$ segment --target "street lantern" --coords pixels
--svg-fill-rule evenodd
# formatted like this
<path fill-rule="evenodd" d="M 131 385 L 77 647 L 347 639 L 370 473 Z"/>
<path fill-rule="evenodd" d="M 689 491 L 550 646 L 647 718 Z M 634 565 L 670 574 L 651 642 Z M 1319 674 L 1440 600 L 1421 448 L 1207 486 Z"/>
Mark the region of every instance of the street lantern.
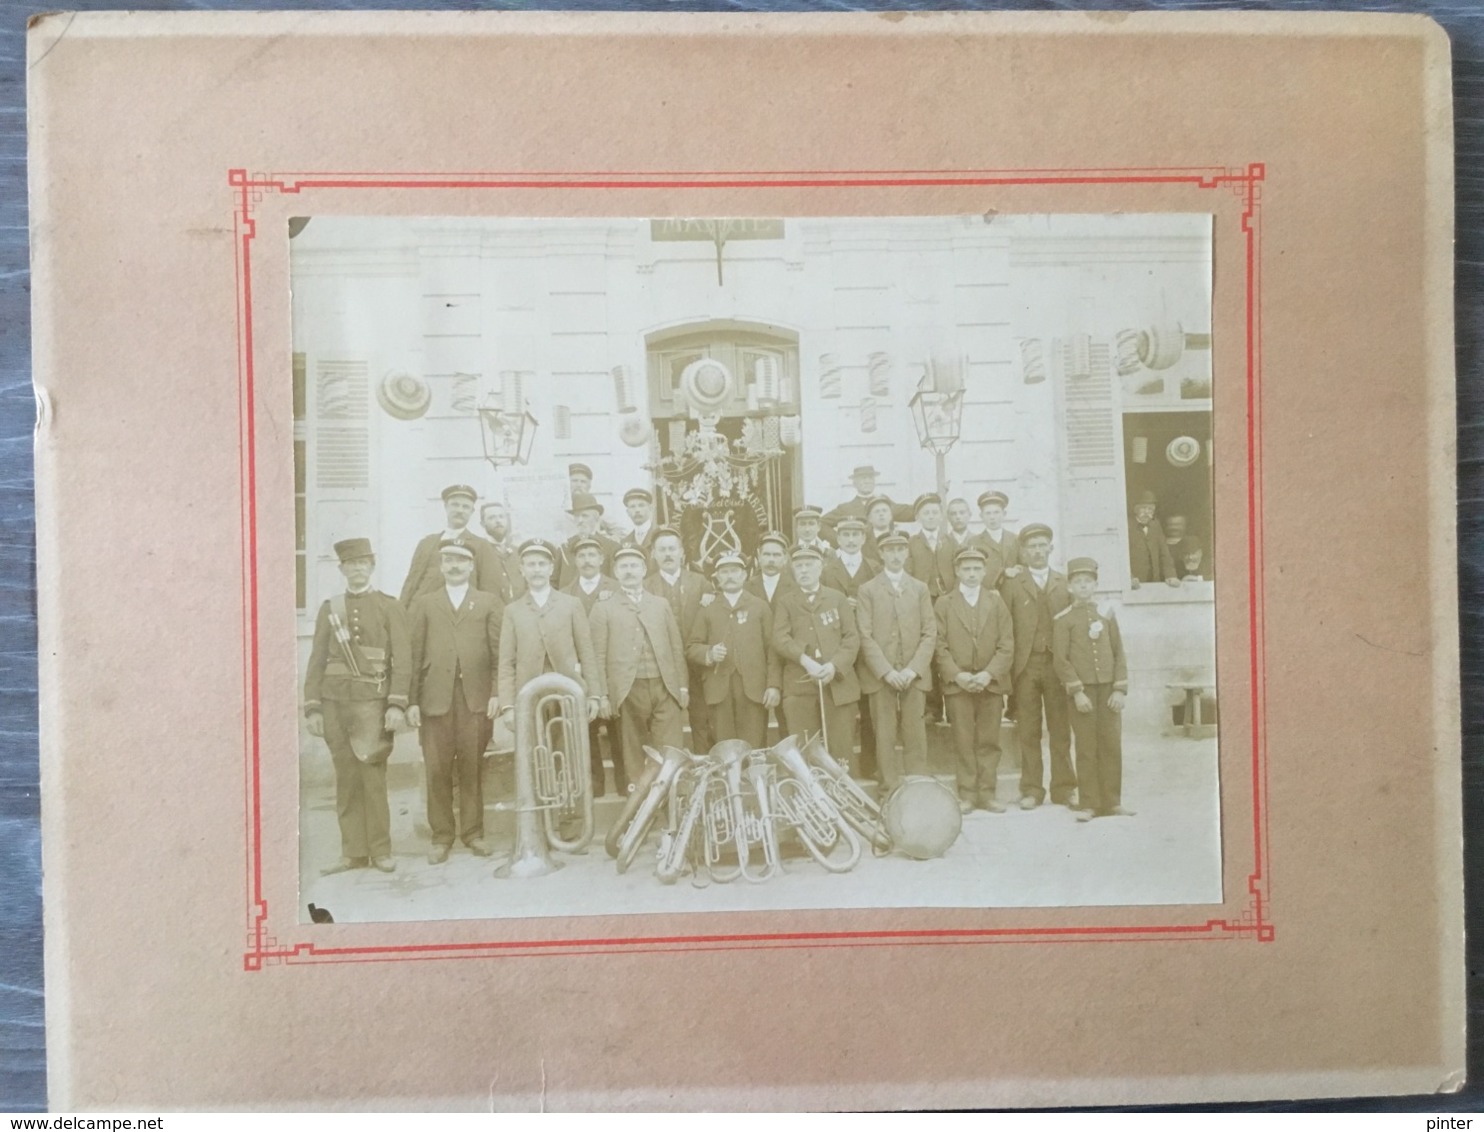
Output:
<path fill-rule="evenodd" d="M 950 392 L 935 388 L 933 373 L 931 369 L 923 378 L 909 403 L 920 445 L 934 452 L 936 458 L 937 488 L 940 494 L 947 494 L 945 455 L 960 438 L 964 390 L 960 387 Z"/>
<path fill-rule="evenodd" d="M 538 421 L 524 408 L 514 410 L 502 409 L 491 394 L 478 410 L 484 455 L 493 467 L 528 464 Z"/>

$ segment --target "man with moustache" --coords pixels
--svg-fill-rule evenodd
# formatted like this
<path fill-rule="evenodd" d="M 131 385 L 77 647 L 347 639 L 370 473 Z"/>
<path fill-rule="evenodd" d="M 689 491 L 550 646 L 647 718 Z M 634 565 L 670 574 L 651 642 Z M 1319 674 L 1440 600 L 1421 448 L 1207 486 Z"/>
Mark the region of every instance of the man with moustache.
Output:
<path fill-rule="evenodd" d="M 795 546 L 811 546 L 819 550 L 826 562 L 833 556 L 834 548 L 820 536 L 822 513 L 819 508 L 809 505 L 805 505 L 796 511 L 794 518 Z"/>
<path fill-rule="evenodd" d="M 702 575 L 686 568 L 681 535 L 672 528 L 666 527 L 656 531 L 653 546 L 654 571 L 642 582 L 646 590 L 665 599 L 673 612 L 683 640 L 688 639 L 700 610 L 714 601 L 714 586 Z M 710 712 L 704 695 L 691 696 L 687 710 L 693 750 L 709 751 L 714 742 L 710 721 Z M 687 663 L 686 686 L 700 690 L 703 676 L 698 667 Z"/>
<path fill-rule="evenodd" d="M 931 686 L 937 627 L 928 585 L 906 572 L 910 540 L 900 532 L 893 532 L 880 542 L 884 570 L 859 588 L 856 611 L 861 644 L 857 669 L 862 693 L 868 697 L 883 799 L 902 782 L 903 776 L 928 774 L 925 710 L 925 694 Z M 898 732 L 902 738 L 903 756 L 897 756 Z"/>
<path fill-rule="evenodd" d="M 975 544 L 958 553 L 956 563 L 959 586 L 939 599 L 934 610 L 937 622 L 936 657 L 957 754 L 957 783 L 961 813 L 968 814 L 977 806 L 992 813 L 1003 813 L 1006 807 L 997 800 L 997 779 L 1000 756 L 1000 726 L 1014 652 L 1013 630 L 1009 612 L 999 594 L 987 584 L 985 552 Z"/>
<path fill-rule="evenodd" d="M 445 488 L 441 495 L 445 510 L 446 525 L 444 530 L 425 536 L 416 546 L 408 573 L 401 591 L 400 600 L 409 611 L 413 602 L 418 596 L 444 588 L 444 580 L 441 568 L 441 544 L 449 542 L 468 547 L 475 558 L 470 583 L 478 590 L 497 569 L 490 544 L 467 528 L 478 500 L 475 489 L 467 485 L 456 484 Z"/>
<path fill-rule="evenodd" d="M 776 531 L 766 533 L 759 541 L 756 557 L 757 572 L 743 586 L 746 591 L 762 598 L 776 612 L 778 597 L 796 587 L 791 573 L 787 571 L 789 544 L 783 535 Z"/>
<path fill-rule="evenodd" d="M 578 572 L 575 560 L 575 548 L 580 541 L 590 539 L 598 543 L 603 555 L 603 572 L 611 575 L 613 556 L 619 545 L 599 530 L 599 525 L 604 509 L 601 503 L 590 494 L 579 494 L 574 496 L 570 513 L 577 522 L 578 532 L 563 543 L 559 557 L 556 584 L 558 588 L 564 588 L 577 578 Z"/>
<path fill-rule="evenodd" d="M 1049 525 L 1031 522 L 1019 532 L 1020 556 L 1025 570 L 1002 584 L 1001 593 L 1011 612 L 1015 648 L 1011 676 L 1016 705 L 1016 728 L 1021 760 L 1020 807 L 1027 810 L 1037 808 L 1047 797 L 1042 754 L 1042 720 L 1044 715 L 1050 748 L 1050 799 L 1053 804 L 1071 806 L 1078 785 L 1071 757 L 1071 737 L 1067 696 L 1055 670 L 1052 649 L 1054 620 L 1072 602 L 1066 576 L 1048 566 L 1053 534 Z"/>
<path fill-rule="evenodd" d="M 654 522 L 654 496 L 647 489 L 635 487 L 626 492 L 623 497 L 624 506 L 633 525 L 620 541 L 620 546 L 629 546 L 638 548 L 648 557 L 652 555 L 654 538 L 658 529 Z"/>
<path fill-rule="evenodd" d="M 854 666 L 861 646 L 854 613 L 843 594 L 819 584 L 823 558 L 814 547 L 795 548 L 791 553 L 796 589 L 780 597 L 774 621 L 772 645 L 784 663 L 782 675 L 782 704 L 790 728 L 797 732 L 826 732 L 828 752 L 844 767 L 851 766 L 860 689 Z M 859 777 L 866 777 L 862 768 L 857 766 Z"/>
<path fill-rule="evenodd" d="M 322 876 L 370 866 L 382 872 L 394 872 L 385 767 L 393 746 L 393 734 L 405 725 L 412 663 L 405 611 L 395 599 L 370 587 L 375 560 L 369 538 L 351 538 L 333 545 L 347 590 L 323 602 L 318 614 L 304 688 L 306 725 L 311 735 L 324 739 L 331 753 L 336 779 L 336 809 L 343 849 L 338 861 L 320 870 Z"/>
<path fill-rule="evenodd" d="M 755 749 L 765 747 L 769 710 L 778 706 L 781 698 L 781 661 L 772 647 L 773 614 L 766 600 L 744 590 L 746 567 L 741 555 L 723 554 L 714 568 L 720 596 L 699 612 L 687 638 L 686 654 L 694 669 L 702 674 L 701 690 L 710 708 L 715 740 L 742 739 Z"/>
<path fill-rule="evenodd" d="M 596 603 L 592 616 L 592 635 L 605 691 L 600 714 L 621 720 L 623 753 L 629 783 L 638 782 L 643 772 L 644 747 L 683 747 L 683 714 L 690 699 L 681 629 L 668 601 L 644 588 L 647 560 L 639 549 L 627 546 L 616 552 L 614 566 L 620 591 L 614 598 Z"/>
<path fill-rule="evenodd" d="M 590 622 L 593 609 L 599 601 L 611 600 L 620 590 L 615 580 L 602 574 L 602 548 L 596 539 L 582 539 L 575 546 L 575 561 L 579 576 L 560 592 L 579 599 Z M 594 798 L 605 795 L 605 778 L 600 733 L 606 733 L 610 755 L 614 770 L 616 792 L 621 796 L 628 792 L 628 781 L 623 764 L 621 729 L 617 720 L 599 716 L 589 722 L 591 780 Z"/>
<path fill-rule="evenodd" d="M 428 820 L 433 840 L 428 862 L 438 865 L 446 861 L 457 834 L 473 854 L 486 858 L 492 851 L 484 839 L 483 754 L 488 745 L 499 703 L 494 687 L 503 605 L 497 596 L 473 588 L 474 553 L 470 547 L 448 539 L 439 548 L 444 588 L 418 596 L 410 612 L 412 675 L 408 721 L 420 730 L 425 766 Z M 455 781 L 460 794 L 456 831 L 453 798 Z"/>
<path fill-rule="evenodd" d="M 846 518 L 839 523 L 836 530 L 839 545 L 835 555 L 824 562 L 821 578 L 822 584 L 843 594 L 850 602 L 853 610 L 858 589 L 877 574 L 877 565 L 866 556 L 863 548 L 866 536 L 866 524 L 861 520 Z"/>

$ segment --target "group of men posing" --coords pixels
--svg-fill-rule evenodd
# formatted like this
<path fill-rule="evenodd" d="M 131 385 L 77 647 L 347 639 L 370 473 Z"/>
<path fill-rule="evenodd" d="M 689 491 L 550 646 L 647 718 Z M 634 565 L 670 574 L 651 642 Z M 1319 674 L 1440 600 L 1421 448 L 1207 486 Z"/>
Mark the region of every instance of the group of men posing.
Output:
<path fill-rule="evenodd" d="M 908 506 L 877 494 L 873 467 L 854 470 L 855 497 L 828 512 L 805 506 L 794 515 L 794 539 L 772 531 L 759 540 L 753 571 L 739 554 L 722 554 L 706 577 L 688 568 L 680 533 L 655 523 L 653 495 L 641 487 L 625 493 L 629 530 L 607 529 L 585 465 L 570 468 L 574 534 L 559 546 L 539 538 L 512 545 L 507 508 L 488 502 L 479 512 L 484 538 L 468 529 L 479 500 L 473 488 L 457 484 L 443 491 L 446 527 L 420 541 L 398 600 L 369 587 L 375 561 L 368 539 L 348 539 L 334 545 L 348 588 L 320 608 L 305 686 L 308 728 L 327 741 L 334 759 L 343 854 L 324 874 L 368 866 L 393 871 L 384 769 L 397 730 L 417 728 L 424 752 L 432 864 L 445 862 L 456 840 L 486 857 L 481 764 L 496 718 L 514 709 L 519 689 L 542 672 L 560 672 L 585 686 L 589 714 L 594 794 L 604 794 L 603 732 L 612 756 L 615 792 L 625 794 L 642 774 L 645 746 L 706 750 L 723 738 L 765 747 L 770 711 L 784 733 L 822 733 L 830 754 L 861 780 L 876 780 L 883 801 L 905 776 L 928 774 L 927 715 L 945 709 L 953 738 L 960 810 L 1005 811 L 996 791 L 1005 698 L 1014 695 L 1021 764 L 1019 806 L 1032 810 L 1046 800 L 1073 808 L 1079 820 L 1122 813 L 1120 725 L 1128 676 L 1117 621 L 1094 605 L 1098 566 L 1089 558 L 1072 558 L 1065 575 L 1049 568 L 1052 530 L 1035 522 L 1015 534 L 1002 527 L 1009 498 L 990 490 L 977 499 L 984 530 L 970 534 L 968 502 L 927 493 Z M 1050 740 L 1050 782 L 1041 757 L 1043 717 Z"/>

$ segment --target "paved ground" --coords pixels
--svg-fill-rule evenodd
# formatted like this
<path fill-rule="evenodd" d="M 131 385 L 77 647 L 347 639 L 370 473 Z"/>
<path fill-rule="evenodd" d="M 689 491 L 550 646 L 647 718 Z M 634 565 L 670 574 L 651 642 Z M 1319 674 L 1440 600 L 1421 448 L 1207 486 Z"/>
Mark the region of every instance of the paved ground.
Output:
<path fill-rule="evenodd" d="M 426 862 L 428 843 L 416 763 L 393 762 L 392 816 L 396 873 L 361 870 L 322 879 L 317 869 L 339 855 L 331 786 L 306 780 L 301 828 L 301 910 L 309 901 L 331 910 L 337 922 L 629 913 L 861 907 L 998 907 L 1217 903 L 1221 898 L 1218 784 L 1215 739 L 1132 737 L 1126 743 L 1124 800 L 1137 816 L 1077 823 L 1070 811 L 1056 805 L 998 815 L 979 811 L 964 819 L 962 835 L 943 858 L 927 861 L 863 854 L 854 871 L 831 875 L 805 856 L 786 858 L 784 874 L 760 885 L 739 881 L 697 888 L 688 877 L 669 887 L 654 878 L 654 837 L 625 875 L 620 875 L 600 844 L 619 802 L 602 803 L 594 845 L 584 855 L 554 855 L 565 866 L 549 876 L 526 880 L 496 880 L 493 869 L 514 843 L 511 816 L 490 812 L 490 838 L 496 858 L 476 859 L 459 845 L 445 865 L 433 866 Z M 1017 797 L 1016 770 L 1001 773 L 999 798 L 1009 804 Z"/>

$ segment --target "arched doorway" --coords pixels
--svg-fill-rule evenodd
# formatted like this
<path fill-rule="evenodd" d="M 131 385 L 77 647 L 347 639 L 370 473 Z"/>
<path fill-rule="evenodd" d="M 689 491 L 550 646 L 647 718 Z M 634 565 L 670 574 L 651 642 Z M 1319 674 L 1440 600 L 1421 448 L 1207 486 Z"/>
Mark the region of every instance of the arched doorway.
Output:
<path fill-rule="evenodd" d="M 731 321 L 708 321 L 657 332 L 646 338 L 649 405 L 661 460 L 658 497 L 661 519 L 681 529 L 689 559 L 698 566 L 707 565 L 724 549 L 733 548 L 751 558 L 761 535 L 772 528 L 788 533 L 800 483 L 798 337 L 790 330 L 765 324 Z M 727 379 L 705 386 L 716 391 L 716 399 L 701 406 L 686 393 L 685 374 L 704 359 L 719 364 Z M 712 430 L 721 439 L 706 447 L 703 435 Z M 713 456 L 724 449 L 729 458 L 726 469 Z"/>

